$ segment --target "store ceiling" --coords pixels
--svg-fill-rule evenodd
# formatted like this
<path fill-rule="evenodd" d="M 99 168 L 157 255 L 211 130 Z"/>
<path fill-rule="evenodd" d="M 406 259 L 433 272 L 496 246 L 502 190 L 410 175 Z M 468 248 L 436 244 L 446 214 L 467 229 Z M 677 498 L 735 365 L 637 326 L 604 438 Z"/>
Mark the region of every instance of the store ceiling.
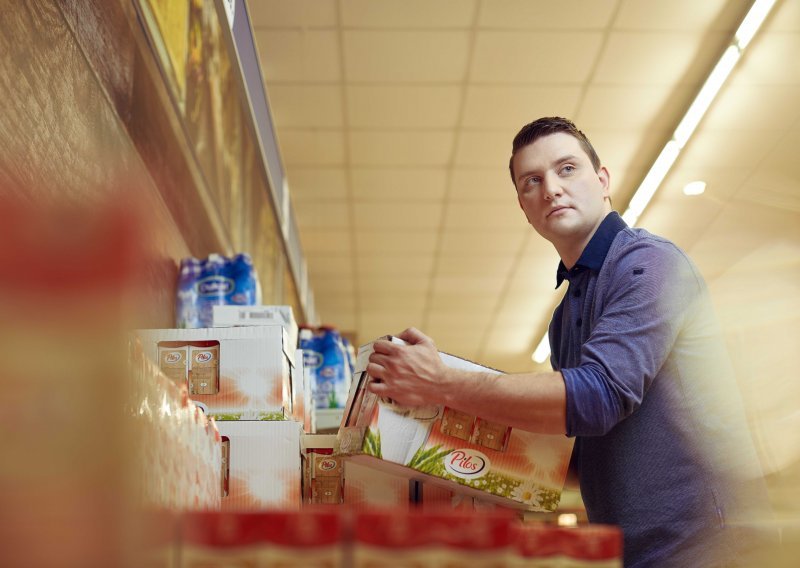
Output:
<path fill-rule="evenodd" d="M 522 125 L 542 115 L 571 117 L 589 136 L 611 174 L 614 205 L 621 212 L 727 44 L 751 2 L 738 0 L 482 0 L 249 0 L 249 7 L 319 319 L 357 333 L 361 342 L 414 325 L 434 337 L 440 349 L 509 371 L 535 368 L 530 357 L 563 290 L 554 290 L 557 254 L 527 225 L 506 170 L 512 139 Z M 766 280 L 797 273 L 800 256 L 800 103 L 800 0 L 780 0 L 638 224 L 674 240 L 693 257 L 715 291 L 715 282 L 734 272 L 741 284 L 720 286 L 717 300 L 731 323 Z M 682 185 L 699 178 L 709 185 L 702 197 L 683 196 Z M 788 299 L 776 308 L 798 310 L 797 300 Z M 778 293 L 798 292 L 796 281 L 787 284 Z"/>

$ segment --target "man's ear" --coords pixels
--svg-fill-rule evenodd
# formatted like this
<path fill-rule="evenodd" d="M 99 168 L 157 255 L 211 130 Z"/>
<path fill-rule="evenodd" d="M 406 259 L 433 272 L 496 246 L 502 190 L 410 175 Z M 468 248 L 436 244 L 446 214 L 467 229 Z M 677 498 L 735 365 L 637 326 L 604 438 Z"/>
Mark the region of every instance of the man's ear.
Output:
<path fill-rule="evenodd" d="M 610 174 L 605 166 L 601 166 L 597 173 L 599 179 L 603 190 L 603 196 L 610 199 Z"/>

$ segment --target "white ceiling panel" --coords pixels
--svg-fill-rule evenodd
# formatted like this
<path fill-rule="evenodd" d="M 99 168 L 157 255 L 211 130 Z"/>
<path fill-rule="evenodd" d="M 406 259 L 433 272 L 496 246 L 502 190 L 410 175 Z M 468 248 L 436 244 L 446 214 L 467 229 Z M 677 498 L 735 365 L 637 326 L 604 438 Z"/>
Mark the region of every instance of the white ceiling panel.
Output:
<path fill-rule="evenodd" d="M 258 53 L 263 75 L 267 85 L 277 82 L 287 81 L 304 82 L 335 82 L 341 79 L 338 33 L 334 31 L 291 30 L 272 31 L 256 28 L 255 34 L 258 45 Z"/>
<path fill-rule="evenodd" d="M 295 216 L 301 231 L 309 230 L 350 230 L 351 221 L 348 204 L 342 202 L 315 202 L 311 203 L 306 203 L 295 211 Z"/>
<path fill-rule="evenodd" d="M 516 203 L 516 194 L 508 168 L 508 157 L 510 159 L 512 134 L 507 143 L 507 155 L 505 161 L 487 168 L 461 167 L 453 170 L 450 180 L 450 189 L 448 196 L 452 202 L 463 201 L 475 201 L 503 203 L 511 202 Z"/>
<path fill-rule="evenodd" d="M 595 54 L 601 46 L 602 34 L 598 32 L 565 32 L 561 33 L 543 32 L 532 33 L 496 31 L 479 31 L 477 36 L 470 74 L 470 80 L 479 83 L 489 82 L 519 84 L 532 83 L 536 84 L 549 83 L 581 83 L 587 79 L 595 58 Z M 559 57 L 544 57 L 543 54 L 558 53 Z"/>
<path fill-rule="evenodd" d="M 384 28 L 437 28 L 446 29 L 471 27 L 477 4 L 477 0 L 405 0 L 401 2 L 382 0 L 342 0 L 342 22 L 345 27 Z"/>
<path fill-rule="evenodd" d="M 507 129 L 509 134 L 509 147 L 515 133 L 524 125 L 541 116 L 574 116 L 581 94 L 581 85 L 574 85 L 533 87 L 513 85 L 474 85 L 467 87 L 463 124 L 465 128 L 486 129 Z"/>
<path fill-rule="evenodd" d="M 430 310 L 446 311 L 469 310 L 475 309 L 480 311 L 493 310 L 496 306 L 498 300 L 497 296 L 480 293 L 472 293 L 464 292 L 457 289 L 434 293 L 430 296 L 428 306 Z"/>
<path fill-rule="evenodd" d="M 416 254 L 422 251 L 426 252 L 433 251 L 438 237 L 437 232 L 433 229 L 408 231 L 405 227 L 398 229 L 390 229 L 378 227 L 368 231 L 359 227 L 355 235 L 357 252 L 362 255 L 367 253 L 382 254 L 395 254 L 399 253 L 410 254 Z"/>
<path fill-rule="evenodd" d="M 469 33 L 460 31 L 370 31 L 348 30 L 344 33 L 345 76 L 348 81 L 363 82 L 432 82 L 436 83 L 459 82 L 465 77 L 467 66 Z"/>
<path fill-rule="evenodd" d="M 488 274 L 478 277 L 467 279 L 452 276 L 434 275 L 433 282 L 432 294 L 441 294 L 451 290 L 458 290 L 465 293 L 474 294 L 488 294 L 497 295 L 502 289 L 506 279 L 507 275 L 503 274 Z"/>
<path fill-rule="evenodd" d="M 658 86 L 641 86 L 597 85 L 588 89 L 575 121 L 583 130 L 602 129 L 621 129 L 642 131 L 649 128 L 656 129 L 668 129 L 673 126 L 669 118 L 663 115 L 662 110 L 668 98 L 678 96 L 691 97 L 696 89 L 681 88 L 682 93 L 669 92 Z"/>
<path fill-rule="evenodd" d="M 645 2 L 633 0 L 622 1 L 614 24 L 615 29 L 625 29 L 687 31 L 702 32 L 709 28 L 718 30 L 721 23 L 728 29 L 731 24 L 730 20 L 718 21 L 727 5 L 737 3 L 724 0 L 705 0 L 701 3 L 694 0 L 649 0 Z M 743 6 L 750 3 L 746 0 L 737 2 Z"/>
<path fill-rule="evenodd" d="M 430 286 L 430 275 L 388 274 L 363 273 L 356 275 L 358 289 L 360 293 L 378 293 L 380 292 L 391 293 L 397 292 L 413 294 L 426 294 Z"/>
<path fill-rule="evenodd" d="M 358 85 L 347 88 L 348 118 L 349 125 L 354 128 L 407 128 L 433 129 L 454 128 L 457 122 L 461 95 L 461 90 L 458 86 L 424 85 Z"/>
<path fill-rule="evenodd" d="M 304 27 L 308 28 L 319 27 L 332 27 L 337 25 L 337 0 L 293 0 L 289 3 L 285 0 L 255 0 L 248 3 L 248 10 L 253 28 Z"/>
<path fill-rule="evenodd" d="M 702 38 L 695 33 L 687 32 L 638 32 L 614 31 L 610 36 L 598 64 L 594 78 L 600 84 L 629 85 L 678 85 L 684 80 L 684 76 L 700 52 Z M 726 36 L 720 33 L 718 46 L 723 46 Z"/>
<path fill-rule="evenodd" d="M 350 161 L 353 166 L 442 166 L 449 163 L 454 137 L 453 131 L 385 131 L 353 131 L 349 132 Z"/>
<path fill-rule="evenodd" d="M 357 267 L 358 273 L 362 275 L 373 274 L 391 275 L 426 276 L 430 274 L 433 266 L 434 258 L 432 254 L 410 254 L 406 255 L 381 255 L 359 256 L 357 260 Z"/>
<path fill-rule="evenodd" d="M 447 170 L 443 167 L 417 168 L 351 168 L 351 184 L 353 200 L 360 202 L 367 202 L 428 201 L 441 202 L 445 193 L 447 177 Z"/>
<path fill-rule="evenodd" d="M 346 199 L 348 194 L 347 171 L 342 167 L 314 167 L 292 166 L 287 169 L 287 177 L 292 201 L 298 203 L 321 201 L 340 201 Z"/>
<path fill-rule="evenodd" d="M 451 276 L 469 278 L 486 274 L 508 274 L 516 260 L 516 256 L 508 253 L 515 251 L 509 251 L 497 250 L 496 254 L 486 255 L 471 254 L 467 255 L 441 255 L 436 262 L 436 274 L 444 276 Z"/>
<path fill-rule="evenodd" d="M 732 136 L 730 132 L 701 128 L 689 143 L 691 151 L 681 157 L 681 165 L 698 168 L 703 167 L 718 168 L 731 164 L 735 164 L 739 167 L 753 167 L 757 165 L 770 149 L 775 146 L 776 140 L 774 133 L 765 131 L 750 131 L 738 136 Z"/>
<path fill-rule="evenodd" d="M 470 131 L 462 131 L 458 139 L 456 157 L 456 164 L 460 166 L 486 168 L 507 169 L 511 151 L 511 145 L 517 130 L 507 132 L 485 131 Z"/>
<path fill-rule="evenodd" d="M 800 50 L 800 33 L 773 33 L 764 36 L 757 47 L 746 54 L 742 59 L 739 70 L 731 83 L 737 86 L 741 84 L 750 85 L 800 85 L 800 65 L 796 65 L 796 58 Z"/>
<path fill-rule="evenodd" d="M 506 229 L 494 230 L 487 232 L 475 231 L 470 228 L 458 229 L 447 229 L 442 234 L 440 244 L 440 252 L 444 255 L 455 255 L 464 256 L 472 254 L 480 255 L 497 254 L 511 254 L 519 250 L 525 240 L 529 227 L 525 226 L 514 230 Z M 520 209 L 518 215 L 524 215 Z"/>
<path fill-rule="evenodd" d="M 318 293 L 324 295 L 323 288 L 327 293 L 345 296 L 350 295 L 354 297 L 355 291 L 355 280 L 350 273 L 345 276 L 339 275 L 321 275 L 315 278 L 311 278 L 311 284 L 315 292 L 315 300 Z"/>
<path fill-rule="evenodd" d="M 497 229 L 510 230 L 517 228 L 524 228 L 527 224 L 524 214 L 513 202 L 503 205 L 497 205 L 493 203 L 452 203 L 447 206 L 444 223 L 444 229 L 467 229 L 479 232 L 485 232 Z"/>
<path fill-rule="evenodd" d="M 284 163 L 288 166 L 331 166 L 344 164 L 344 132 L 337 130 L 326 131 L 312 130 L 297 130 L 283 129 L 279 135 L 279 139 Z"/>
<path fill-rule="evenodd" d="M 439 226 L 441 214 L 441 205 L 424 202 L 417 203 L 397 202 L 388 205 L 379 203 L 356 203 L 353 207 L 355 217 L 354 221 L 360 229 L 391 229 L 411 231 L 431 229 Z"/>
<path fill-rule="evenodd" d="M 341 88 L 337 85 L 293 85 L 275 84 L 269 87 L 269 96 L 271 107 L 276 110 L 273 115 L 277 128 L 342 128 L 343 122 Z"/>
<path fill-rule="evenodd" d="M 745 130 L 765 130 L 774 132 L 789 129 L 800 117 L 800 84 L 796 85 L 742 85 L 735 88 L 735 96 L 725 96 L 727 91 L 723 93 L 718 102 L 709 111 L 703 121 L 703 128 L 722 131 L 737 132 L 742 136 L 746 136 Z M 774 108 L 785 109 L 780 113 L 775 113 Z"/>
<path fill-rule="evenodd" d="M 315 256 L 325 254 L 352 255 L 351 235 L 350 231 L 340 230 L 322 230 L 311 228 L 303 231 L 302 238 L 302 244 L 304 252 L 309 256 Z"/>
<path fill-rule="evenodd" d="M 548 30 L 561 29 L 565 30 L 602 29 L 609 23 L 618 2 L 614 0 L 561 0 L 556 3 L 549 0 L 494 0 L 482 3 L 479 20 L 480 27 L 505 29 L 522 28 L 540 30 Z"/>
<path fill-rule="evenodd" d="M 407 291 L 398 291 L 394 292 L 382 291 L 359 292 L 358 302 L 361 309 L 372 312 L 404 312 L 421 314 L 425 307 L 426 299 L 423 294 L 414 294 Z"/>

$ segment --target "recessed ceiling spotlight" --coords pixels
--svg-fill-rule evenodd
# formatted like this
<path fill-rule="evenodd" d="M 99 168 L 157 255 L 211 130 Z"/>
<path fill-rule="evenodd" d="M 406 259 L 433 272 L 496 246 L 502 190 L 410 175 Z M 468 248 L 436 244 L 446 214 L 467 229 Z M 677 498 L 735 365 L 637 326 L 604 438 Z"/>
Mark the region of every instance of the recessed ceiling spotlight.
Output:
<path fill-rule="evenodd" d="M 683 193 L 688 196 L 693 196 L 703 194 L 706 188 L 706 182 L 702 181 L 692 181 L 684 186 Z"/>

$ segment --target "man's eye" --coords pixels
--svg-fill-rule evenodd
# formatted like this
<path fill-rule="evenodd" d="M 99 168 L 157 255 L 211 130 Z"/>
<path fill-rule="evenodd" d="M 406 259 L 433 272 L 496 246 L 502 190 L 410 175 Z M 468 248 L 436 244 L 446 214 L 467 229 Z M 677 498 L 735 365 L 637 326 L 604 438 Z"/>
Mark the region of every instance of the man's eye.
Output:
<path fill-rule="evenodd" d="M 562 173 L 564 173 L 568 174 L 574 172 L 575 168 L 574 166 L 570 165 L 566 165 L 561 169 Z"/>
<path fill-rule="evenodd" d="M 539 177 L 531 177 L 526 180 L 526 185 L 535 185 L 539 183 L 540 179 Z"/>

